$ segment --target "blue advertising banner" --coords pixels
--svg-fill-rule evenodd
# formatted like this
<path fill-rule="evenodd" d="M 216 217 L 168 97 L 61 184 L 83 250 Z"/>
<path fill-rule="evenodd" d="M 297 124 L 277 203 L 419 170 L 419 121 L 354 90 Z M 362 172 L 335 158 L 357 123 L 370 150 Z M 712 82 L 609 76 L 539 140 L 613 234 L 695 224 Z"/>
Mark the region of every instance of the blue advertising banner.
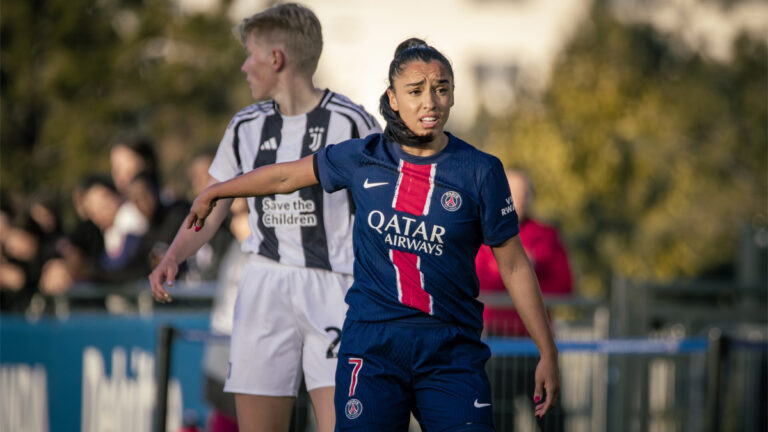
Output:
<path fill-rule="evenodd" d="M 22 316 L 0 315 L 0 431 L 90 431 L 111 430 L 151 431 L 156 403 L 155 364 L 158 327 L 170 325 L 180 329 L 207 330 L 209 326 L 209 313 L 162 313 L 149 316 L 119 316 L 104 314 L 89 314 L 73 315 L 65 320 L 44 318 L 36 322 L 29 322 Z M 202 360 L 204 344 L 180 340 L 173 344 L 168 403 L 168 430 L 176 430 L 181 426 L 183 413 L 193 409 L 202 421 L 208 408 L 203 398 Z"/>

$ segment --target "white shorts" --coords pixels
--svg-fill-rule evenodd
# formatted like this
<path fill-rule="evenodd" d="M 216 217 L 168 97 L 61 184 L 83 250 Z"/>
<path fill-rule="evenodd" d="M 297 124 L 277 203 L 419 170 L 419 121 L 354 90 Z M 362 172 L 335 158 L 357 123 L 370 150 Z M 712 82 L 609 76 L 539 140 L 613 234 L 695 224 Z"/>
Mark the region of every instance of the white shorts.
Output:
<path fill-rule="evenodd" d="M 297 396 L 303 369 L 306 388 L 310 390 L 321 387 L 334 386 L 340 334 L 347 308 L 344 297 L 353 280 L 351 276 L 323 270 L 283 265 L 253 253 L 243 271 L 235 305 L 230 350 L 229 367 L 224 392 L 272 396 Z"/>

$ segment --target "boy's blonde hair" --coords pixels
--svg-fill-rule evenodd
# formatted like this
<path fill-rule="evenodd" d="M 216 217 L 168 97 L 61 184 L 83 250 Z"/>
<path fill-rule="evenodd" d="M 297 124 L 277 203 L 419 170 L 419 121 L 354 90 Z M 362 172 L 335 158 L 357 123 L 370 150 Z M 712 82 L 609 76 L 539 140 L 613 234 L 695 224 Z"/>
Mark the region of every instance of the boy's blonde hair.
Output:
<path fill-rule="evenodd" d="M 308 8 L 296 3 L 287 3 L 274 6 L 244 19 L 238 27 L 242 43 L 246 43 L 248 37 L 252 34 L 259 38 L 264 38 L 270 42 L 280 42 L 284 43 L 289 64 L 293 63 L 295 71 L 306 73 L 311 76 L 315 72 L 322 49 L 323 42 L 321 25 L 316 15 Z"/>

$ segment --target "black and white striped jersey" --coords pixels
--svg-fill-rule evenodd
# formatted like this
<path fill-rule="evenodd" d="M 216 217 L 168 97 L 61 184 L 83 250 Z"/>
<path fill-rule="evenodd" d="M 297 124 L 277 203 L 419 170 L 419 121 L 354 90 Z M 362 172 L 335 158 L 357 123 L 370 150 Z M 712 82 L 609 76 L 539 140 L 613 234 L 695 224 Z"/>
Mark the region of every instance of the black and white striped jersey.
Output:
<path fill-rule="evenodd" d="M 354 138 L 360 138 L 382 131 L 376 120 L 359 105 L 342 95 L 326 90 L 320 104 L 310 112 L 296 116 L 282 116 L 272 101 L 256 103 L 238 112 L 228 126 L 209 171 L 216 180 L 225 181 L 264 165 L 297 160 L 313 153 L 325 146 Z M 257 253 L 283 264 L 324 269 L 352 275 L 353 264 L 352 233 L 354 209 L 346 191 L 329 194 L 317 185 L 288 194 L 248 198 L 250 235 L 243 244 L 243 251 Z"/>

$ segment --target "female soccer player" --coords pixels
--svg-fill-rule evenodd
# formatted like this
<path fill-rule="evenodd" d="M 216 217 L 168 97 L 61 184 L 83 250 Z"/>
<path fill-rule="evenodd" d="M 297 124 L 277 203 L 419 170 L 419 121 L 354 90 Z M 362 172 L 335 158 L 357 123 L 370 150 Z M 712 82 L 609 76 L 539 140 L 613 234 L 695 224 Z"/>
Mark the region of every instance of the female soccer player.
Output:
<path fill-rule="evenodd" d="M 478 289 L 473 260 L 482 242 L 491 246 L 499 265 L 501 276 L 541 356 L 535 375 L 535 415 L 542 417 L 550 408 L 559 394 L 558 354 L 546 317 L 536 277 L 519 240 L 517 218 L 500 160 L 443 131 L 454 101 L 454 78 L 450 62 L 438 51 L 417 38 L 401 42 L 389 67 L 389 86 L 381 98 L 380 109 L 387 123 L 384 133 L 329 146 L 295 162 L 265 166 L 240 177 L 207 188 L 196 198 L 186 224 L 200 230 L 217 199 L 288 192 L 319 183 L 328 192 L 347 188 L 356 203 L 354 232 L 354 282 L 345 299 L 349 307 L 342 334 L 336 377 L 335 405 L 338 430 L 406 431 L 411 411 L 425 430 L 493 431 L 490 385 L 483 366 L 491 354 L 480 338 L 483 305 L 476 300 Z M 156 298 L 165 294 L 160 290 L 154 290 Z"/>

